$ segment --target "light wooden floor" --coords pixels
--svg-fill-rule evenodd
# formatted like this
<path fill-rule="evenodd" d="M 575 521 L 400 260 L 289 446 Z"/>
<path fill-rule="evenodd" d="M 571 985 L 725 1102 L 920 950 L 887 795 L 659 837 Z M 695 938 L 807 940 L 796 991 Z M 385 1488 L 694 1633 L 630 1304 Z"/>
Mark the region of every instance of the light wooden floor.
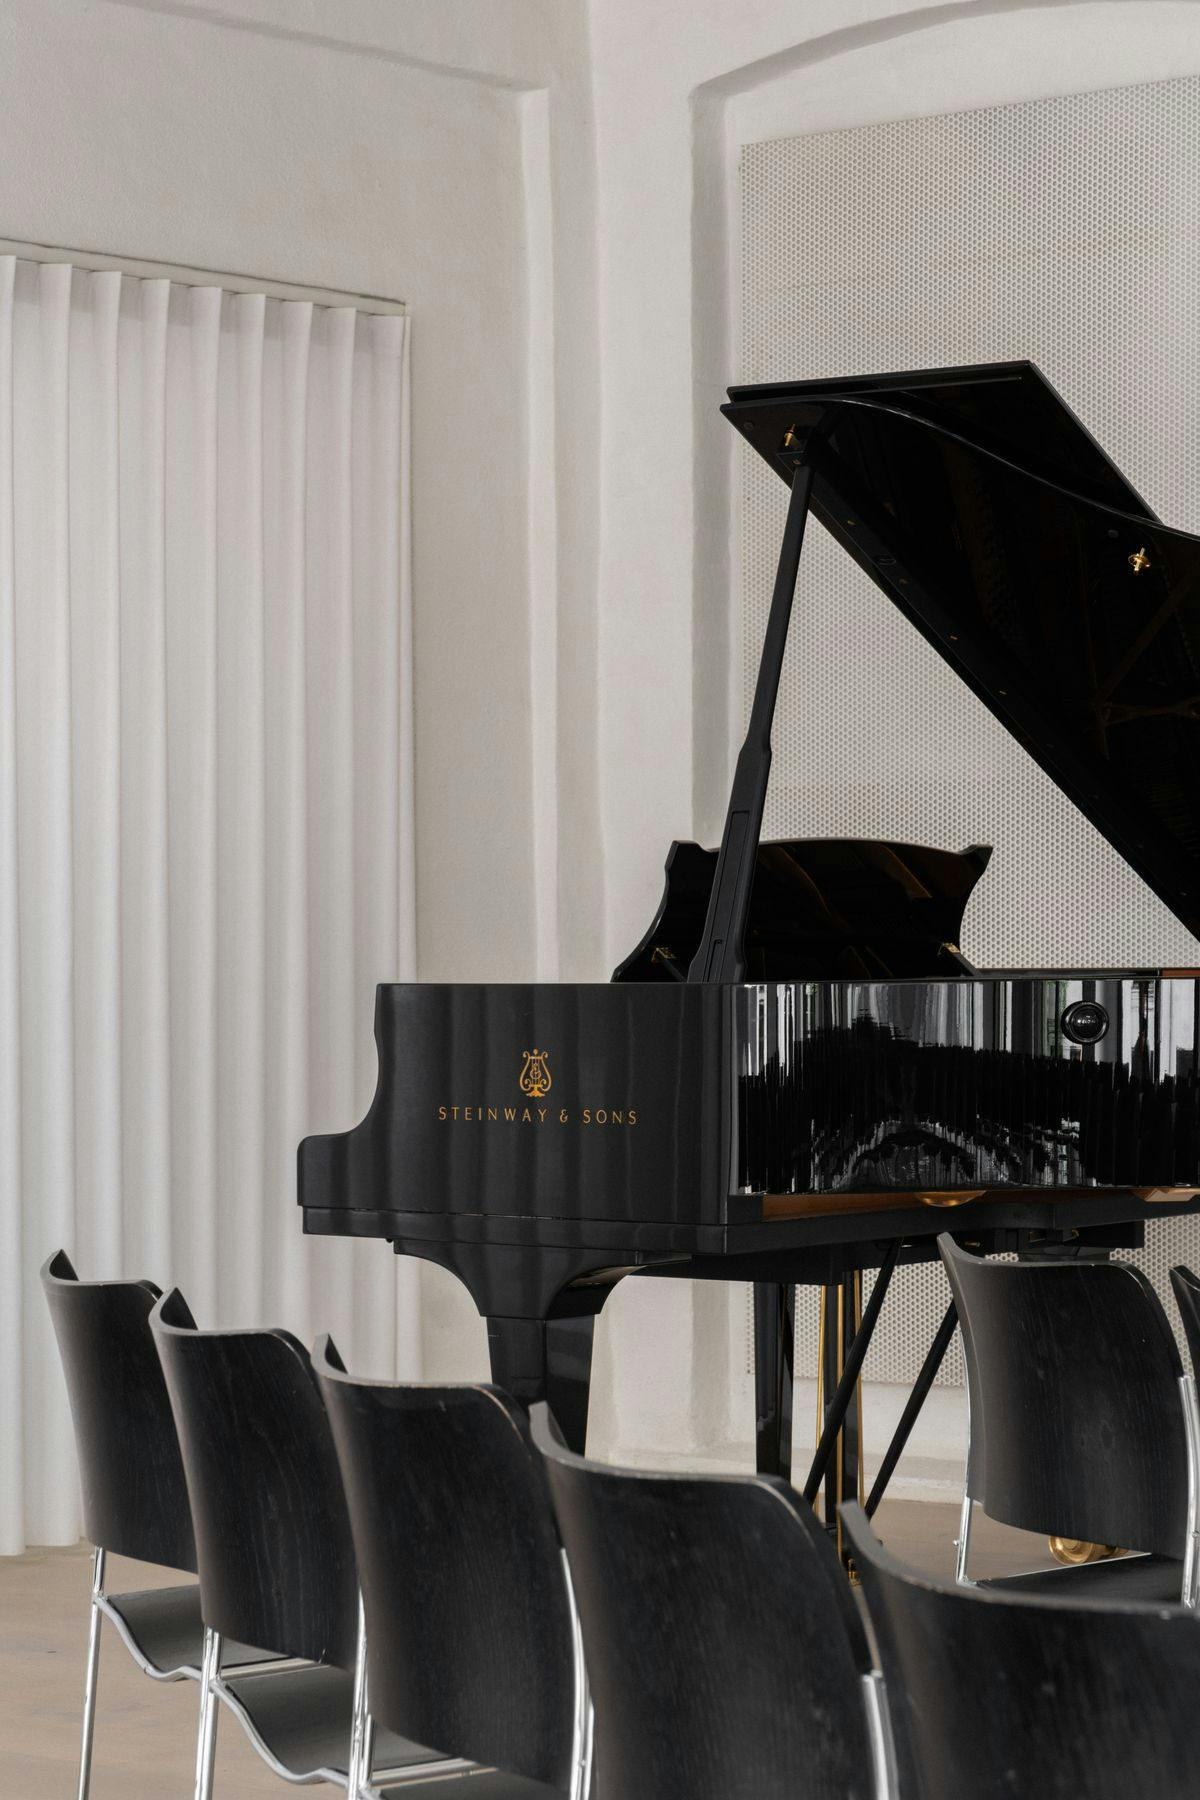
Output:
<path fill-rule="evenodd" d="M 21 1557 L 0 1559 L 0 1800 L 75 1800 L 91 1565 L 89 1550 L 82 1548 L 34 1550 Z M 198 1689 L 194 1682 L 159 1683 L 137 1669 L 110 1623 L 103 1623 L 91 1800 L 189 1800 L 192 1790 Z M 291 1789 L 264 1766 L 230 1715 L 225 1712 L 218 1727 L 217 1795 L 239 1800 L 280 1799 L 290 1792 L 336 1792 L 331 1788 Z M 146 1585 L 164 1585 L 164 1571 L 110 1557 L 108 1586 L 114 1592 Z"/>
<path fill-rule="evenodd" d="M 0 1559 L 0 1800 L 74 1800 L 90 1565 L 86 1548 L 36 1550 L 20 1558 Z M 91 1800 L 185 1800 L 191 1791 L 197 1697 L 195 1683 L 154 1683 L 136 1668 L 109 1624 L 104 1626 Z M 951 1573 L 957 1508 L 927 1503 L 893 1502 L 881 1508 L 876 1528 L 899 1556 L 932 1572 Z M 286 1795 L 289 1789 L 258 1760 L 235 1721 L 225 1712 L 219 1726 L 216 1795 L 245 1800 Z M 995 1527 L 980 1518 L 973 1541 L 979 1573 L 1002 1573 L 1046 1561 L 1044 1542 Z M 110 1562 L 110 1589 L 162 1584 L 163 1573 L 113 1558 Z"/>

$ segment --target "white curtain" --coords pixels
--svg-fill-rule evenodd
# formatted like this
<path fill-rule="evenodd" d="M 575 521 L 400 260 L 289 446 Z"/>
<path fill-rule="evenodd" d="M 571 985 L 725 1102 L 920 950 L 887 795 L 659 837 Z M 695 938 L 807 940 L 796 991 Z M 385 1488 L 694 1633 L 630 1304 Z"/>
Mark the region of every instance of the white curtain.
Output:
<path fill-rule="evenodd" d="M 284 1323 L 305 1339 L 329 1327 L 353 1362 L 381 1373 L 419 1374 L 414 1279 L 383 1244 L 304 1238 L 296 1198 L 296 1144 L 309 1131 L 344 1129 L 363 1115 L 374 1088 L 373 987 L 413 975 L 407 319 L 0 256 L 0 1552 L 77 1538 L 77 1477 L 64 1391 L 36 1273 L 46 1254 L 64 1244 L 84 1277 L 146 1277 L 183 1288 L 201 1324 Z"/>

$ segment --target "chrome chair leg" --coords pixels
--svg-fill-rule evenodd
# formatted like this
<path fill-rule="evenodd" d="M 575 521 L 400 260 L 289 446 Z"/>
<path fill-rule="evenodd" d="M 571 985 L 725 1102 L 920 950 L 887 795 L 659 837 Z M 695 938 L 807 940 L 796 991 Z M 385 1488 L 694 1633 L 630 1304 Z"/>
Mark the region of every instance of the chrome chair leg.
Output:
<path fill-rule="evenodd" d="M 574 1713 L 571 1774 L 569 1800 L 588 1800 L 591 1793 L 594 1744 L 594 1717 L 585 1660 L 582 1633 L 566 1551 L 562 1550 L 560 1554 L 570 1616 L 574 1678 Z"/>
<path fill-rule="evenodd" d="M 1187 1523 L 1181 1596 L 1183 1604 L 1195 1610 L 1200 1602 L 1200 1407 L 1198 1403 L 1196 1381 L 1192 1374 L 1185 1374 L 1179 1381 L 1184 1416 L 1188 1479 Z"/>
<path fill-rule="evenodd" d="M 93 1575 L 91 1588 L 89 1630 L 85 1678 L 81 1750 L 77 1796 L 77 1800 L 89 1800 L 101 1634 L 102 1615 L 98 1602 L 103 1597 L 106 1559 L 106 1551 L 98 1546 L 93 1552 Z"/>
<path fill-rule="evenodd" d="M 347 1800 L 359 1800 L 369 1789 L 374 1747 L 374 1723 L 369 1713 L 365 1614 L 361 1593 L 359 1597 L 353 1696 L 352 1726 L 347 1785 Z"/>
<path fill-rule="evenodd" d="M 194 1793 L 194 1800 L 211 1800 L 214 1770 L 218 1704 L 215 1688 L 220 1666 L 221 1640 L 220 1634 L 206 1627 L 204 1634 L 203 1655 L 200 1684 L 201 1695 Z"/>
<path fill-rule="evenodd" d="M 863 1693 L 874 1775 L 874 1789 L 876 1800 L 894 1800 L 898 1790 L 894 1745 L 885 1687 L 881 1672 L 874 1670 L 862 1676 Z"/>
<path fill-rule="evenodd" d="M 971 1447 L 972 1429 L 970 1385 L 969 1380 L 965 1392 L 966 1418 L 966 1454 L 965 1458 L 963 1496 L 961 1505 L 959 1533 L 955 1543 L 956 1556 L 955 1573 L 956 1584 L 970 1588 L 976 1584 L 969 1576 L 968 1567 L 973 1501 L 970 1493 L 971 1473 Z"/>
<path fill-rule="evenodd" d="M 970 1587 L 975 1585 L 968 1572 L 968 1565 L 973 1503 L 970 1494 L 964 1493 L 961 1509 L 959 1533 L 955 1543 L 956 1554 L 955 1577 L 957 1585 Z"/>
<path fill-rule="evenodd" d="M 349 1800 L 369 1800 L 374 1791 L 371 1786 L 372 1767 L 374 1759 L 375 1731 L 375 1723 L 368 1712 L 364 1718 L 361 1746 L 359 1772 L 357 1778 L 358 1786 L 349 1790 Z"/>

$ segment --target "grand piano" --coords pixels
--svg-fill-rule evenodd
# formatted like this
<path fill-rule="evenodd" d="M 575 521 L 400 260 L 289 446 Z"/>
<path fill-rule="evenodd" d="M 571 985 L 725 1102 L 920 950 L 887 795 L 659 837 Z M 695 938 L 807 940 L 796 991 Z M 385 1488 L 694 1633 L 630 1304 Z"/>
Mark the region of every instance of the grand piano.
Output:
<path fill-rule="evenodd" d="M 1200 929 L 1200 538 L 1163 526 L 1036 368 L 1019 363 L 732 389 L 723 414 L 791 491 L 752 710 L 718 852 L 684 841 L 671 846 L 663 901 L 645 937 L 606 984 L 380 984 L 376 994 L 378 1088 L 366 1118 L 342 1134 L 307 1137 L 298 1154 L 305 1231 L 376 1237 L 455 1272 L 486 1318 L 494 1379 L 525 1402 L 547 1396 L 572 1444 L 583 1447 L 594 1320 L 618 1280 L 639 1275 L 754 1283 L 758 1467 L 789 1473 L 794 1286 L 821 1287 L 823 1428 L 804 1492 L 831 1507 L 860 1476 L 854 1387 L 895 1267 L 932 1258 L 942 1230 L 986 1252 L 1088 1257 L 1141 1243 L 1146 1224 L 1200 1205 L 1200 969 L 975 970 L 959 949 L 963 911 L 990 852 L 847 840 L 760 842 L 775 704 L 808 514 L 818 520 L 1195 936 Z M 948 1308 L 869 1499 L 876 1505 L 954 1330 Z M 877 1271 L 864 1307 L 863 1273 Z"/>

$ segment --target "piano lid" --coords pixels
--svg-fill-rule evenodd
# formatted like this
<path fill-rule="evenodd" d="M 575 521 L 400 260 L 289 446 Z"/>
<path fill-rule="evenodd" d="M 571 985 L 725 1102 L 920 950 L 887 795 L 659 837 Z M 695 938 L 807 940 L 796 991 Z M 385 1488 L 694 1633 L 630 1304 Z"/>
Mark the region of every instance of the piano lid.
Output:
<path fill-rule="evenodd" d="M 961 853 L 877 840 L 816 839 L 760 842 L 745 937 L 745 979 L 752 981 L 924 979 L 972 972 L 958 947 L 966 905 L 991 856 L 990 848 L 975 846 Z M 719 853 L 692 842 L 674 842 L 667 857 L 665 889 L 655 917 L 637 947 L 613 972 L 613 982 L 683 981 L 701 942 Z"/>
<path fill-rule="evenodd" d="M 841 380 L 734 388 L 722 412 L 788 484 L 799 459 L 814 464 L 812 511 L 839 542 L 1194 935 L 1200 936 L 1200 538 L 1162 525 L 1038 370 L 1029 362 Z"/>

